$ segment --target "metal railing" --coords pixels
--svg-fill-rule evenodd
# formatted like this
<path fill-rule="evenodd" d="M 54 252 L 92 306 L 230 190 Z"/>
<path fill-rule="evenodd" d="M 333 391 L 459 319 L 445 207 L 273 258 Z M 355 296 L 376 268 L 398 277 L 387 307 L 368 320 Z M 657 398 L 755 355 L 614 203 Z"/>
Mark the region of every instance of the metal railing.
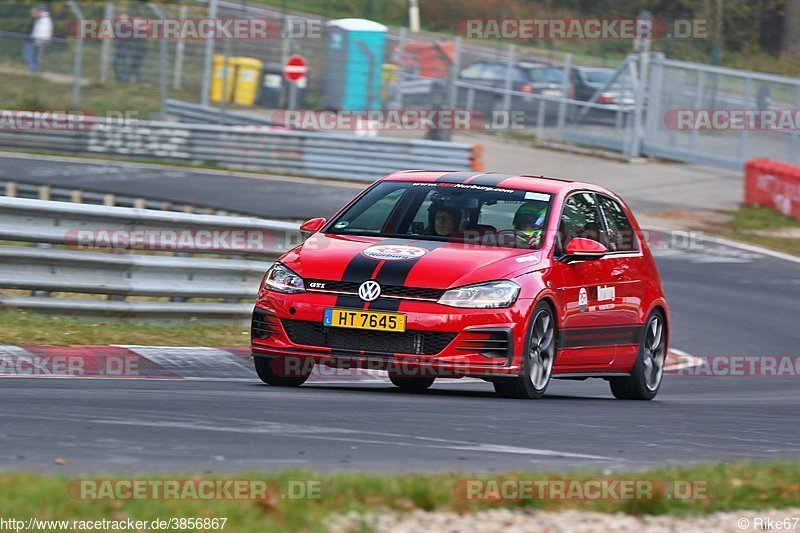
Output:
<path fill-rule="evenodd" d="M 100 316 L 163 318 L 201 317 L 205 319 L 242 320 L 249 315 L 262 276 L 275 257 L 302 242 L 303 236 L 296 224 L 252 218 L 192 214 L 0 197 L 0 290 L 0 306 L 51 312 Z M 28 296 L 19 291 L 31 291 Z"/>
<path fill-rule="evenodd" d="M 311 131 L 276 129 L 266 126 L 218 126 L 169 122 L 99 120 L 70 129 L 0 130 L 0 147 L 22 149 L 46 149 L 73 153 L 155 159 L 193 164 L 215 165 L 220 167 L 277 172 L 303 176 L 371 181 L 392 172 L 414 168 L 443 168 L 457 170 L 482 170 L 479 145 L 412 139 L 390 139 Z"/>

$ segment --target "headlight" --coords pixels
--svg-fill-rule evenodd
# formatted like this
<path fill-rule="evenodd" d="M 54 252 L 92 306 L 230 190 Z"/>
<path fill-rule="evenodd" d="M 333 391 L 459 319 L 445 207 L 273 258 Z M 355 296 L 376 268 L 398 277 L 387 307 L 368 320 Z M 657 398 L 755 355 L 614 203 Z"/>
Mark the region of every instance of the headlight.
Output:
<path fill-rule="evenodd" d="M 441 304 L 455 307 L 472 308 L 499 308 L 511 306 L 516 300 L 520 290 L 520 286 L 511 281 L 504 280 L 478 284 L 453 289 L 446 291 L 437 302 Z"/>
<path fill-rule="evenodd" d="M 264 281 L 264 289 L 285 293 L 294 293 L 305 291 L 303 279 L 286 266 L 276 262 L 267 272 Z"/>

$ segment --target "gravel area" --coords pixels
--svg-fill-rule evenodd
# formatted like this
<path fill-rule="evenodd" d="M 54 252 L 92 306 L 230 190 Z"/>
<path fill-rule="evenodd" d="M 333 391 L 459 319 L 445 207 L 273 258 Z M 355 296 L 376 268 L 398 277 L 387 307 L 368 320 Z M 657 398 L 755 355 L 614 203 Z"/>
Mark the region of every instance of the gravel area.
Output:
<path fill-rule="evenodd" d="M 553 512 L 499 509 L 462 514 L 451 512 L 434 512 L 416 511 L 405 514 L 386 513 L 363 516 L 354 512 L 334 518 L 329 529 L 332 533 L 344 533 L 364 530 L 365 526 L 377 532 L 414 533 L 421 531 L 429 533 L 484 532 L 561 532 L 580 533 L 614 531 L 633 531 L 651 533 L 696 532 L 721 533 L 776 529 L 800 531 L 800 507 L 792 509 L 755 511 L 746 510 L 716 513 L 704 516 L 691 517 L 666 515 L 654 516 L 633 516 L 620 513 L 599 513 L 570 510 Z M 770 528 L 767 520 L 773 521 Z"/>

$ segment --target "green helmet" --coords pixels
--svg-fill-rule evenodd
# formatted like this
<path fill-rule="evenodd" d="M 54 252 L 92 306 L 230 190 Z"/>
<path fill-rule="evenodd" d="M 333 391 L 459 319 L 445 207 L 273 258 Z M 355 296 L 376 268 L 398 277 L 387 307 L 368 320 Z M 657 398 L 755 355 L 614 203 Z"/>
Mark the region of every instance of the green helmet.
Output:
<path fill-rule="evenodd" d="M 515 228 L 527 236 L 532 237 L 538 233 L 541 234 L 541 228 L 544 224 L 546 213 L 546 203 L 542 202 L 528 202 L 521 205 L 515 214 L 513 222 Z M 521 230 L 522 225 L 530 225 L 536 229 Z"/>

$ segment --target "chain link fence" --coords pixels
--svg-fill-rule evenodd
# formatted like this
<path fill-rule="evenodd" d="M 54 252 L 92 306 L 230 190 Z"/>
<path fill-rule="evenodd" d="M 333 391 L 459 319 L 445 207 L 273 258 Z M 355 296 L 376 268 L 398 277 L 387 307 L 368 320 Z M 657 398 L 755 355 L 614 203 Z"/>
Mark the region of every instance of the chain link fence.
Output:
<path fill-rule="evenodd" d="M 800 107 L 800 83 L 797 79 L 669 60 L 658 54 L 633 54 L 612 69 L 605 58 L 592 59 L 546 49 L 464 39 L 451 35 L 407 32 L 404 28 L 388 28 L 381 43 L 349 60 L 332 53 L 334 35 L 327 19 L 236 0 L 201 1 L 175 4 L 114 0 L 106 2 L 53 2 L 54 37 L 41 49 L 42 73 L 60 90 L 72 90 L 74 107 L 80 107 L 82 87 L 101 86 L 111 94 L 121 85 L 136 84 L 160 87 L 162 114 L 166 100 L 179 92 L 186 100 L 222 108 L 221 121 L 225 110 L 244 110 L 254 118 L 267 117 L 273 109 L 345 110 L 330 103 L 337 74 L 350 68 L 348 61 L 360 62 L 363 78 L 346 84 L 353 88 L 373 78 L 361 109 L 394 110 L 467 110 L 483 120 L 470 122 L 473 129 L 510 131 L 540 141 L 603 147 L 631 156 L 645 155 L 737 167 L 746 159 L 762 156 L 795 163 L 800 157 L 797 128 L 791 130 L 678 128 L 670 122 L 679 110 L 790 110 Z M 166 40 L 75 39 L 67 28 L 77 19 L 119 19 L 123 17 L 150 19 L 268 19 L 283 32 L 266 39 Z M 27 73 L 22 51 L 33 2 L 0 3 L 0 76 Z M 308 65 L 307 77 L 296 86 L 285 80 L 282 67 L 293 54 L 303 55 Z M 242 58 L 255 59 L 249 97 L 238 98 Z M 432 128 L 426 131 L 392 131 L 385 134 L 449 140 L 453 132 Z M 35 108 L 43 103 L 23 100 L 21 106 Z"/>

